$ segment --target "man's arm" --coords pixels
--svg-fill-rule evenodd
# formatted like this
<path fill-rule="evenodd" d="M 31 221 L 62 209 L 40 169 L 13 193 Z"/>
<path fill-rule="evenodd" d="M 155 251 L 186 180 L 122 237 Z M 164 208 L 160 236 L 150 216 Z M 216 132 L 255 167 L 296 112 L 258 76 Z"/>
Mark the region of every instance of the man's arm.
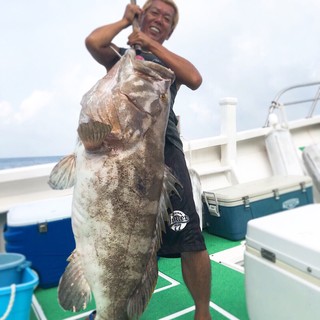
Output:
<path fill-rule="evenodd" d="M 161 60 L 172 70 L 173 70 L 176 76 L 176 80 L 179 85 L 183 84 L 190 88 L 190 89 L 194 90 L 198 89 L 202 82 L 202 76 L 193 64 L 184 58 L 170 51 L 159 43 L 155 43 L 155 45 L 150 51 L 157 56 Z"/>
<path fill-rule="evenodd" d="M 141 31 L 135 30 L 129 37 L 128 45 L 140 44 L 143 49 L 151 52 L 167 65 L 176 75 L 177 84 L 179 85 L 183 84 L 190 88 L 190 89 L 195 90 L 200 86 L 202 82 L 202 78 L 200 73 L 192 63 L 180 56 L 172 52 L 166 48 L 160 43 L 150 38 Z"/>
<path fill-rule="evenodd" d="M 88 50 L 95 60 L 106 67 L 107 70 L 110 70 L 119 58 L 118 56 L 110 46 L 119 51 L 118 47 L 112 43 L 113 38 L 124 29 L 131 25 L 136 14 L 140 14 L 141 10 L 138 6 L 134 5 L 128 4 L 125 11 L 124 15 L 122 19 L 114 23 L 103 26 L 96 29 L 85 39 L 85 43 Z"/>
<path fill-rule="evenodd" d="M 112 43 L 113 38 L 124 29 L 131 25 L 135 16 L 141 14 L 141 9 L 135 5 L 128 4 L 122 19 L 114 23 L 96 29 L 85 39 L 86 47 L 96 61 L 105 66 L 107 70 L 110 70 L 120 57 L 112 50 L 111 46 L 118 51 L 120 51 L 118 47 Z M 160 43 L 152 39 L 142 32 L 135 29 L 128 39 L 128 44 L 131 46 L 138 43 L 144 50 L 152 52 L 155 55 L 161 60 L 175 73 L 178 87 L 183 84 L 193 90 L 197 89 L 202 84 L 202 78 L 199 72 L 192 63 L 180 56 L 172 52 L 166 48 Z"/>

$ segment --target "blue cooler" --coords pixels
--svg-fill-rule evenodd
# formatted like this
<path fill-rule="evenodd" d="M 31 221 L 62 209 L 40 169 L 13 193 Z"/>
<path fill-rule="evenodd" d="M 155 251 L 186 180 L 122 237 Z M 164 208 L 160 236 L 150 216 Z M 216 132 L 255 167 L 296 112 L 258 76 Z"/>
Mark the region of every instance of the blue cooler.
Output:
<path fill-rule="evenodd" d="M 203 192 L 204 212 L 204 218 L 206 227 L 208 232 L 221 237 L 234 241 L 244 239 L 247 231 L 247 224 L 249 220 L 312 203 L 313 202 L 312 185 L 312 181 L 310 177 L 306 176 L 274 176 L 250 182 L 243 183 L 209 192 Z"/>
<path fill-rule="evenodd" d="M 6 242 L 5 247 L 6 251 L 23 254 L 32 264 L 32 268 L 36 271 L 39 276 L 39 287 L 46 288 L 56 286 L 67 265 L 67 259 L 75 247 L 75 243 L 71 225 L 71 218 L 72 196 L 64 196 L 20 205 L 10 209 L 7 215 L 7 223 L 4 236 Z"/>

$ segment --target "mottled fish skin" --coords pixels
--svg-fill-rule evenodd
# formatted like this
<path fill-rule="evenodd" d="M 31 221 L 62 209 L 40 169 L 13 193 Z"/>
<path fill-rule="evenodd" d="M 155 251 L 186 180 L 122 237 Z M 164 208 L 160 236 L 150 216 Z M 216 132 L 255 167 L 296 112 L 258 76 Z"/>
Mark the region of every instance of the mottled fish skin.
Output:
<path fill-rule="evenodd" d="M 168 193 L 175 190 L 173 185 L 177 182 L 164 165 L 164 153 L 165 133 L 169 111 L 170 93 L 169 89 L 174 77 L 173 72 L 155 63 L 136 60 L 134 50 L 130 49 L 106 76 L 99 81 L 83 98 L 78 131 L 80 139 L 73 158 L 74 178 L 72 225 L 76 243 L 76 247 L 66 271 L 60 281 L 59 290 L 59 302 L 66 309 L 78 310 L 85 307 L 90 295 L 88 291 L 92 291 L 95 299 L 97 312 L 96 320 L 115 320 L 139 318 L 148 303 L 156 282 L 158 272 L 156 254 L 160 244 L 161 233 L 168 205 Z M 58 177 L 59 164 L 52 176 Z M 59 189 L 58 183 L 51 181 L 51 185 Z M 66 171 L 64 162 L 64 175 Z"/>

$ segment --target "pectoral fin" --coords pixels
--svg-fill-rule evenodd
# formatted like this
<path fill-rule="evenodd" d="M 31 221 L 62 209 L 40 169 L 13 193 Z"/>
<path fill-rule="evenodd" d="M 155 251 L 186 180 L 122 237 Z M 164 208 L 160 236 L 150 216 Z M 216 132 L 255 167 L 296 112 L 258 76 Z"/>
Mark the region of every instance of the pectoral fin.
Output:
<path fill-rule="evenodd" d="M 102 145 L 106 137 L 111 131 L 111 126 L 97 121 L 91 121 L 87 123 L 81 123 L 78 128 L 78 134 L 84 146 L 87 151 L 94 151 L 100 148 Z"/>
<path fill-rule="evenodd" d="M 52 170 L 49 179 L 48 183 L 52 189 L 58 190 L 67 189 L 73 187 L 75 180 L 75 170 L 76 162 L 75 155 L 73 154 L 65 157 L 60 160 L 55 166 Z"/>

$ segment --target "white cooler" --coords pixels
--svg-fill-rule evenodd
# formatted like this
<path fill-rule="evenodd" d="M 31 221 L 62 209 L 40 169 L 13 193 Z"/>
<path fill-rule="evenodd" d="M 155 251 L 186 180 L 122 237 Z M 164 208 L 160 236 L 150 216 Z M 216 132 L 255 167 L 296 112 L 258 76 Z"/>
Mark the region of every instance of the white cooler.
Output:
<path fill-rule="evenodd" d="M 320 204 L 311 204 L 305 206 L 252 220 L 248 222 L 244 260 L 245 264 L 245 276 L 246 294 L 248 313 L 251 320 L 309 320 L 315 320 L 320 319 Z"/>

